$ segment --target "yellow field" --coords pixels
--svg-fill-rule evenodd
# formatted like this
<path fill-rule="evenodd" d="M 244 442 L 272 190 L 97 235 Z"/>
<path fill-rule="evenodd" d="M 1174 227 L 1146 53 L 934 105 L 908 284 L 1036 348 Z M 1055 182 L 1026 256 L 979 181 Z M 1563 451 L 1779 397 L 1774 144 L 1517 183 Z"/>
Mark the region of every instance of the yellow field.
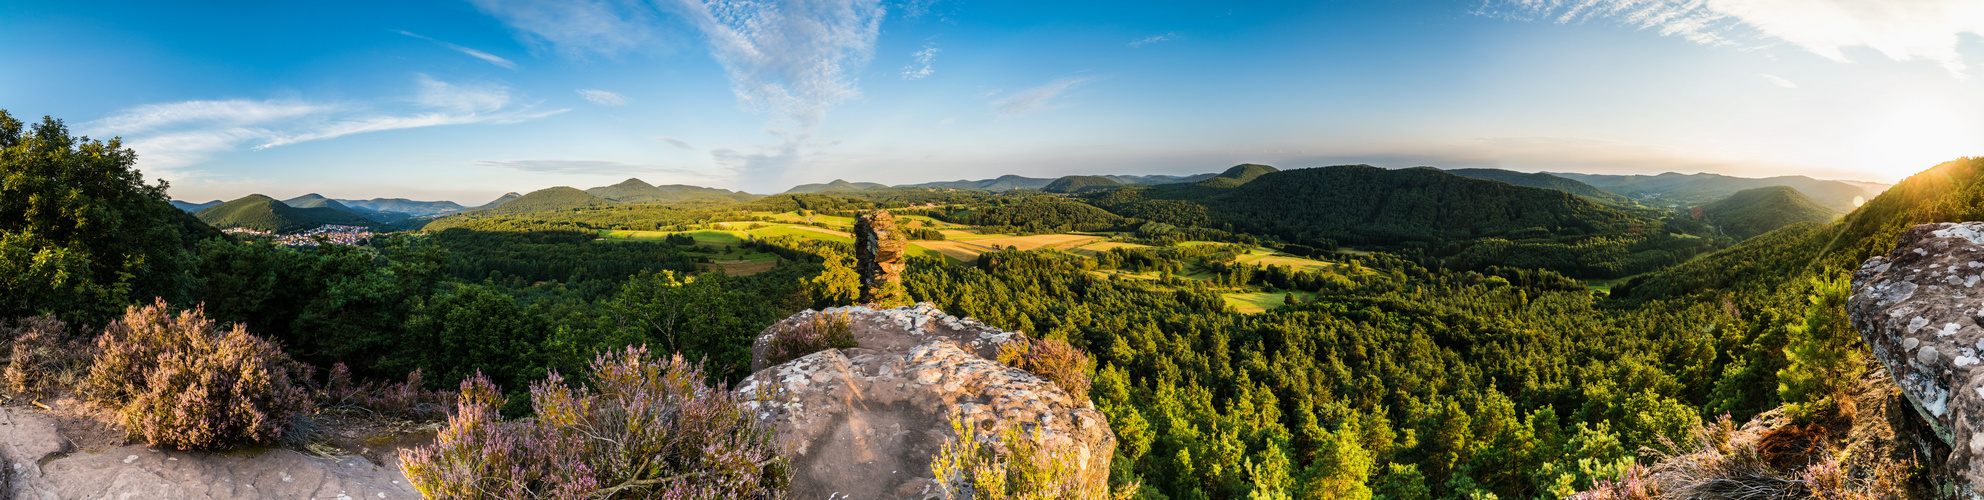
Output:
<path fill-rule="evenodd" d="M 973 261 L 981 254 L 992 251 L 1005 249 L 1009 246 L 1024 250 L 1032 250 L 1045 248 L 1058 249 L 1069 249 L 1089 244 L 1103 238 L 1098 236 L 1066 234 L 1049 234 L 1017 237 L 1008 236 L 966 240 L 928 241 L 916 241 L 913 245 L 919 245 L 965 263 Z"/>
<path fill-rule="evenodd" d="M 1091 257 L 1114 248 L 1147 248 L 1147 245 L 1108 241 L 1096 241 L 1068 249 L 1073 253 L 1085 256 Z"/>
<path fill-rule="evenodd" d="M 1258 249 L 1246 255 L 1239 256 L 1236 260 L 1240 263 L 1264 266 L 1290 266 L 1297 270 L 1318 271 L 1325 271 L 1333 269 L 1339 265 L 1325 262 L 1282 254 L 1275 254 L 1271 251 L 1264 249 Z"/>

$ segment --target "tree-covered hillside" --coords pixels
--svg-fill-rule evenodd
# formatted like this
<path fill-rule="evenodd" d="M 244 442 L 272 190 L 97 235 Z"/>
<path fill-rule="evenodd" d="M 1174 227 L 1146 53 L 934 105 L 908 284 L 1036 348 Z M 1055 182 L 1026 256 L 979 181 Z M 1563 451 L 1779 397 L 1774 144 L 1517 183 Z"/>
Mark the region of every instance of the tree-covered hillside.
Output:
<path fill-rule="evenodd" d="M 1804 222 L 1829 222 L 1839 216 L 1839 212 L 1819 204 L 1801 192 L 1788 186 L 1771 186 L 1740 191 L 1723 200 L 1702 206 L 1704 218 L 1730 236 L 1740 239 L 1747 239 L 1789 225 Z"/>
<path fill-rule="evenodd" d="M 760 196 L 720 189 L 676 184 L 672 185 L 650 185 L 643 181 L 631 178 L 618 184 L 587 189 L 586 193 L 608 200 L 624 203 L 667 203 L 691 201 L 706 201 L 727 202 L 750 201 Z"/>
<path fill-rule="evenodd" d="M 611 204 L 612 202 L 592 195 L 574 188 L 560 186 L 531 192 L 515 199 L 503 203 L 499 206 L 490 210 L 497 213 L 516 214 L 567 210 Z"/>
<path fill-rule="evenodd" d="M 1051 193 L 1074 193 L 1089 190 L 1121 186 L 1121 182 L 1100 176 L 1065 176 L 1057 179 L 1040 190 Z"/>
<path fill-rule="evenodd" d="M 1197 186 L 1220 188 L 1227 188 L 1236 187 L 1249 182 L 1263 175 L 1279 171 L 1276 167 L 1256 164 L 1241 164 L 1230 168 L 1215 177 L 1197 182 Z"/>
<path fill-rule="evenodd" d="M 1186 185 L 1123 188 L 1087 195 L 1088 201 L 1121 215 L 1177 225 L 1211 227 L 1232 232 L 1276 237 L 1288 242 L 1323 248 L 1351 246 L 1399 249 L 1447 259 L 1464 268 L 1479 269 L 1492 265 L 1555 269 L 1579 277 L 1620 277 L 1674 264 L 1724 244 L 1703 224 L 1653 211 L 1630 211 L 1601 205 L 1565 192 L 1462 177 L 1431 168 L 1392 170 L 1360 165 L 1296 169 L 1266 174 L 1238 187 L 1223 189 Z"/>
<path fill-rule="evenodd" d="M 1505 182 L 1516 185 L 1558 190 L 1586 197 L 1604 204 L 1620 206 L 1632 206 L 1633 202 L 1621 195 L 1602 190 L 1582 182 L 1546 173 L 1526 173 L 1500 169 L 1484 168 L 1466 168 L 1464 169 L 1447 169 L 1446 172 L 1464 177 Z"/>
<path fill-rule="evenodd" d="M 1744 178 L 1708 173 L 1684 174 L 1670 172 L 1657 175 L 1614 175 L 1549 172 L 1552 174 L 1572 179 L 1649 205 L 1684 209 L 1709 203 L 1728 197 L 1738 191 L 1769 186 L 1790 186 L 1806 194 L 1821 204 L 1842 212 L 1856 209 L 1855 198 L 1870 199 L 1885 189 L 1886 185 L 1814 179 L 1806 176 L 1783 176 L 1764 178 Z"/>
<path fill-rule="evenodd" d="M 391 231 L 390 227 L 365 217 L 325 206 L 309 208 L 296 208 L 269 197 L 257 194 L 251 195 L 203 210 L 196 215 L 199 219 L 216 228 L 241 228 L 283 234 L 294 233 L 327 225 L 340 225 L 366 227 L 379 231 Z"/>

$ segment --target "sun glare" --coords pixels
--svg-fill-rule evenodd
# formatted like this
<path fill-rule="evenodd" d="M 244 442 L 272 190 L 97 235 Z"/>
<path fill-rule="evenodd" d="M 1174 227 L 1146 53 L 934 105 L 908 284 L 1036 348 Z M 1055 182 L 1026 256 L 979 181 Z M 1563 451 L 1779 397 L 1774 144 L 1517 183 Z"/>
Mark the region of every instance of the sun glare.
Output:
<path fill-rule="evenodd" d="M 1943 162 L 1966 156 L 1984 155 L 1984 141 L 1979 140 L 1978 129 L 1950 110 L 1923 105 L 1912 105 L 1893 109 L 1883 115 L 1871 117 L 1859 148 L 1858 164 L 1863 171 L 1884 177 L 1883 181 L 1899 180 Z"/>

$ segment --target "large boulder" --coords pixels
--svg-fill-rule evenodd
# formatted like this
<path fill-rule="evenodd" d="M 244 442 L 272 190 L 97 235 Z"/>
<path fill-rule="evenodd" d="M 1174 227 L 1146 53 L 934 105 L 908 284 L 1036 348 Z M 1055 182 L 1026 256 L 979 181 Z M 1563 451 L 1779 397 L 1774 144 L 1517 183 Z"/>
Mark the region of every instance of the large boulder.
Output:
<path fill-rule="evenodd" d="M 1018 425 L 1060 456 L 1074 457 L 1086 482 L 1104 484 L 1116 441 L 1105 419 L 1084 395 L 1069 395 L 1047 379 L 995 362 L 999 344 L 1024 339 L 1023 334 L 995 329 L 971 319 L 952 317 L 926 303 L 911 307 L 882 310 L 857 307 L 802 312 L 768 329 L 759 344 L 782 327 L 812 320 L 813 314 L 847 315 L 859 347 L 825 350 L 760 370 L 740 383 L 736 390 L 758 398 L 747 405 L 776 430 L 778 440 L 792 455 L 794 476 L 791 498 L 942 499 L 929 464 L 944 443 L 955 438 L 950 419 L 959 414 L 992 433 Z"/>
<path fill-rule="evenodd" d="M 900 284 L 901 274 L 906 266 L 907 238 L 897 225 L 895 217 L 888 211 L 876 211 L 858 216 L 854 228 L 856 271 L 861 280 L 860 303 L 894 305 L 908 302 L 904 298 L 906 293 Z"/>
<path fill-rule="evenodd" d="M 1890 372 L 1901 389 L 1941 442 L 1950 445 L 1949 467 L 1969 478 L 1974 493 L 1984 493 L 1984 445 L 1984 386 L 1984 290 L 1984 223 L 1926 223 L 1903 232 L 1895 249 L 1885 257 L 1870 258 L 1852 275 L 1853 294 L 1848 304 L 1849 318 L 1875 356 Z"/>

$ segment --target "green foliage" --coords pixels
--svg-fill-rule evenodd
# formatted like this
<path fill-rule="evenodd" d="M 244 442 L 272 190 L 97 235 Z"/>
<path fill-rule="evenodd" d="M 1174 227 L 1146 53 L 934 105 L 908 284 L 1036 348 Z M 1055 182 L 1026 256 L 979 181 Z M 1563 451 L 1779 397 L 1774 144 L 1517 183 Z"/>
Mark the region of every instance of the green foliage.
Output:
<path fill-rule="evenodd" d="M 955 437 L 943 445 L 930 465 L 946 498 L 957 500 L 1088 500 L 1110 498 L 1126 500 L 1139 488 L 1134 484 L 1119 488 L 1112 494 L 1108 485 L 1080 475 L 1080 465 L 1072 454 L 1055 453 L 1044 444 L 1044 437 L 1035 432 L 1023 432 L 1018 425 L 1008 425 L 991 436 L 982 436 L 977 422 L 957 413 L 950 419 Z"/>
<path fill-rule="evenodd" d="M 28 127 L 0 109 L 0 318 L 53 314 L 68 322 L 101 324 L 115 317 L 129 302 L 157 297 L 175 301 L 184 299 L 193 278 L 187 273 L 194 241 L 219 234 L 167 203 L 165 182 L 148 186 L 134 166 L 137 155 L 116 139 L 104 142 L 71 136 L 61 121 L 50 118 Z"/>
<path fill-rule="evenodd" d="M 217 228 L 242 228 L 284 234 L 300 232 L 328 224 L 367 227 L 377 231 L 391 231 L 390 227 L 362 216 L 327 206 L 293 207 L 267 196 L 254 194 L 203 210 L 197 214 L 199 219 Z"/>
<path fill-rule="evenodd" d="M 1740 240 L 1747 239 L 1786 226 L 1803 222 L 1829 223 L 1838 216 L 1839 212 L 1818 203 L 1798 190 L 1785 186 L 1771 186 L 1741 191 L 1719 201 L 1701 207 L 1708 220 L 1716 225 L 1724 232 Z"/>
<path fill-rule="evenodd" d="M 1788 364 L 1778 372 L 1778 394 L 1785 402 L 1797 404 L 1800 410 L 1809 405 L 1822 406 L 1841 403 L 1848 395 L 1847 391 L 1865 368 L 1860 338 L 1846 318 L 1845 305 L 1851 293 L 1849 280 L 1841 278 L 1828 280 L 1813 280 L 1809 304 L 1802 322 L 1787 327 L 1788 343 L 1782 350 Z M 1804 413 L 1795 409 L 1792 413 Z"/>
<path fill-rule="evenodd" d="M 1122 217 L 1090 205 L 1057 197 L 1036 196 L 1022 198 L 1014 202 L 986 206 L 942 217 L 949 222 L 979 226 L 985 233 L 1042 234 L 1076 231 L 1097 231 L 1117 227 L 1123 223 Z"/>
<path fill-rule="evenodd" d="M 1094 364 L 1087 354 L 1061 340 L 1027 338 L 1021 341 L 1009 342 L 1000 346 L 998 356 L 1000 362 L 1048 379 L 1076 400 L 1085 400 L 1089 395 Z"/>
<path fill-rule="evenodd" d="M 313 406 L 306 391 L 296 383 L 305 379 L 307 367 L 293 361 L 275 345 L 252 335 L 241 324 L 222 330 L 196 309 L 173 316 L 162 301 L 143 307 L 132 306 L 124 317 L 108 325 L 96 343 L 97 353 L 80 391 L 93 403 L 115 411 L 130 437 L 152 445 L 186 449 L 209 449 L 247 442 L 272 442 L 293 431 L 296 417 Z"/>
<path fill-rule="evenodd" d="M 1263 175 L 1279 171 L 1276 167 L 1256 164 L 1243 164 L 1235 166 L 1212 178 L 1199 181 L 1196 185 L 1204 187 L 1221 188 L 1230 188 L 1245 184 Z"/>

